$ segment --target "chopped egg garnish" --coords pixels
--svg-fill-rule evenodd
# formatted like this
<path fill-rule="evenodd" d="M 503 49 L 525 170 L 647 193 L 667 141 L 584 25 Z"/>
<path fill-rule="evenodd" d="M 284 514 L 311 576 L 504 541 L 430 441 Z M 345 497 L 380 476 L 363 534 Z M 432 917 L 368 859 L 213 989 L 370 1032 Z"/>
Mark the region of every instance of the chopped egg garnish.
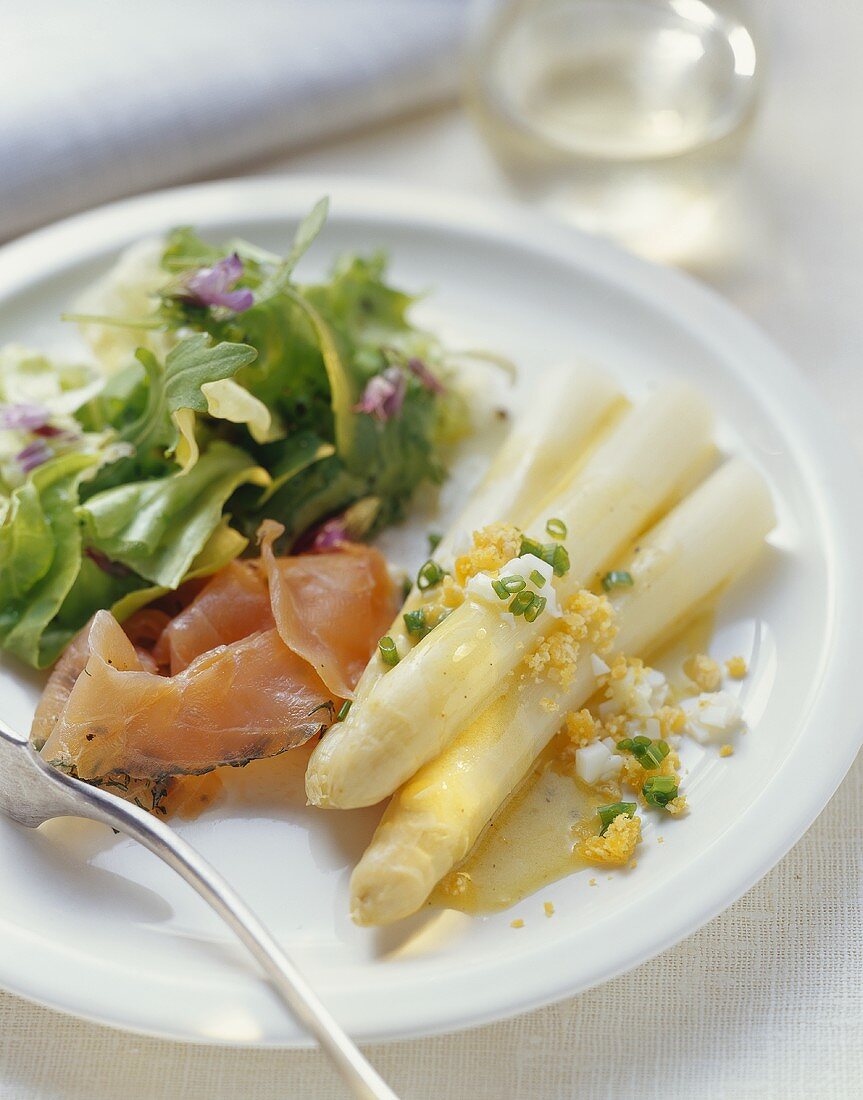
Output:
<path fill-rule="evenodd" d="M 510 927 L 514 929 L 518 929 L 523 928 L 525 925 L 524 919 L 515 919 L 510 922 Z"/>
<path fill-rule="evenodd" d="M 719 752 L 719 756 L 724 758 L 729 757 L 734 754 L 734 747 L 730 744 L 723 744 L 720 748 Z"/>
<path fill-rule="evenodd" d="M 458 583 L 463 585 L 471 578 L 480 573 L 498 571 L 508 560 L 518 556 L 521 544 L 521 533 L 513 526 L 503 523 L 494 523 L 473 533 L 472 548 L 455 559 L 455 577 Z"/>
<path fill-rule="evenodd" d="M 606 738 L 577 749 L 575 753 L 575 768 L 578 778 L 588 786 L 595 786 L 618 778 L 623 766 L 623 757 L 614 752 L 615 742 L 610 738 Z"/>
<path fill-rule="evenodd" d="M 702 692 L 712 692 L 719 688 L 722 678 L 720 666 L 715 660 L 703 654 L 697 654 L 687 659 L 683 665 L 683 670 L 687 677 L 695 683 Z"/>
<path fill-rule="evenodd" d="M 742 725 L 742 708 L 737 697 L 726 691 L 703 692 L 681 703 L 681 708 L 686 718 L 686 732 L 702 745 L 725 740 L 728 735 L 739 731 Z"/>
<path fill-rule="evenodd" d="M 603 835 L 586 837 L 579 846 L 580 855 L 588 862 L 618 866 L 624 866 L 632 857 L 641 838 L 641 822 L 637 816 L 631 817 L 621 813 L 610 824 Z"/>
<path fill-rule="evenodd" d="M 725 662 L 728 675 L 734 679 L 743 679 L 747 674 L 748 670 L 746 662 L 742 656 L 733 656 Z"/>
<path fill-rule="evenodd" d="M 591 668 L 594 675 L 597 679 L 605 675 L 609 674 L 611 670 L 609 665 L 597 654 L 593 653 L 591 656 Z"/>
<path fill-rule="evenodd" d="M 544 904 L 544 910 L 545 916 L 550 918 L 555 912 L 555 908 L 553 903 L 547 900 Z"/>

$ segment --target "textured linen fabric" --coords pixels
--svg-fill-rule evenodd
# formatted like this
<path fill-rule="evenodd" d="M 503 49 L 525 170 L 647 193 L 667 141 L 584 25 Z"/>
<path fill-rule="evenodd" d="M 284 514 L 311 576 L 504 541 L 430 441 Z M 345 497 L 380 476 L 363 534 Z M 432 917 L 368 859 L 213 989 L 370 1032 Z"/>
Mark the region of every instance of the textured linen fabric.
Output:
<path fill-rule="evenodd" d="M 807 835 L 769 875 L 731 908 L 684 942 L 632 972 L 561 1004 L 463 1034 L 371 1047 L 368 1052 L 403 1100 L 745 1100 L 855 1100 L 863 1094 L 863 759 L 859 759 L 834 798 Z M 737 214 L 723 211 L 721 245 L 689 265 L 766 329 L 799 362 L 863 452 L 863 372 L 861 365 L 860 258 L 863 254 L 863 147 L 859 140 L 859 105 L 863 100 L 863 9 L 857 0 L 836 0 L 828 7 L 805 0 L 759 0 L 773 52 L 769 93 L 743 167 Z M 312 1052 L 259 1052 L 165 1043 L 90 1025 L 0 994 L 0 1100 L 335 1100 L 345 1095 L 321 1056 Z M 350 173 L 443 185 L 493 197 L 506 188 L 461 114 L 449 112 L 369 131 L 255 170 Z"/>
<path fill-rule="evenodd" d="M 456 80 L 455 49 L 461 22 L 462 0 L 180 0 L 39 0 L 23 4 L 0 0 L 0 240 L 65 214 L 134 192 L 179 182 L 219 170 L 237 170 L 251 157 L 315 140 L 389 114 L 406 111 L 453 92 Z"/>

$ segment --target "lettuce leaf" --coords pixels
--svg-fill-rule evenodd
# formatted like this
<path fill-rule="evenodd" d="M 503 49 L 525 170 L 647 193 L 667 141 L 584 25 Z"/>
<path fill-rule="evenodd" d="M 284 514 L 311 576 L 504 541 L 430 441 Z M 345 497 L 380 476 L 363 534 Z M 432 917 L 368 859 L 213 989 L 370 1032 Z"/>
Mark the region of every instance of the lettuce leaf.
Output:
<path fill-rule="evenodd" d="M 87 542 L 112 561 L 121 563 L 152 583 L 170 588 L 177 587 L 219 523 L 225 504 L 239 486 L 246 484 L 262 487 L 269 485 L 269 475 L 242 450 L 221 441 L 214 441 L 202 454 L 195 466 L 187 472 L 119 485 L 88 498 L 79 509 Z"/>
<path fill-rule="evenodd" d="M 0 531 L 0 590 L 4 594 L 0 610 L 0 645 L 35 667 L 44 667 L 58 657 L 64 641 L 43 639 L 46 628 L 55 617 L 76 580 L 82 561 L 82 543 L 77 511 L 79 482 L 99 460 L 94 455 L 70 454 L 44 464 L 33 472 L 24 485 L 12 492 Z"/>

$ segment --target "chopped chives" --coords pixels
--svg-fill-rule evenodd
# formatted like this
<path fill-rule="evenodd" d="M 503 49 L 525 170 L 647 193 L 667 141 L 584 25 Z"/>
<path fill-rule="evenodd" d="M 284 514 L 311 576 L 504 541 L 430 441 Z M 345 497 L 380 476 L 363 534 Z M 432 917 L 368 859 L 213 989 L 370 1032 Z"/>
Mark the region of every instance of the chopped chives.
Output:
<path fill-rule="evenodd" d="M 539 558 L 552 567 L 556 576 L 560 577 L 566 574 L 570 567 L 570 558 L 564 546 L 559 543 L 542 544 L 528 537 L 523 535 L 520 548 L 520 556 L 531 554 Z"/>
<path fill-rule="evenodd" d="M 526 613 L 528 609 L 532 607 L 535 598 L 533 593 L 525 591 L 520 591 L 513 599 L 509 606 L 510 612 L 515 616 L 521 615 Z"/>
<path fill-rule="evenodd" d="M 617 742 L 617 749 L 631 752 L 641 766 L 648 770 L 659 767 L 670 751 L 669 745 L 664 740 L 652 741 L 649 737 L 639 736 L 634 738 L 627 738 Z"/>
<path fill-rule="evenodd" d="M 527 554 L 532 554 L 537 557 L 544 560 L 544 549 L 543 545 L 535 540 L 528 537 L 522 534 L 519 556 L 523 556 Z"/>
<path fill-rule="evenodd" d="M 601 582 L 604 590 L 609 591 L 614 588 L 619 587 L 629 587 L 633 586 L 634 582 L 632 575 L 626 571 L 617 570 L 608 572 L 604 575 Z"/>
<path fill-rule="evenodd" d="M 386 665 L 393 667 L 398 664 L 400 660 L 396 644 L 390 636 L 385 636 L 379 640 L 378 646 L 381 658 Z"/>
<path fill-rule="evenodd" d="M 445 570 L 435 561 L 429 559 L 420 567 L 417 577 L 417 585 L 420 591 L 426 591 L 440 583 L 445 575 Z"/>
<path fill-rule="evenodd" d="M 430 628 L 427 624 L 425 609 L 420 609 L 406 612 L 403 617 L 408 634 L 412 636 L 423 637 L 429 632 Z"/>
<path fill-rule="evenodd" d="M 597 811 L 601 824 L 600 835 L 604 835 L 610 825 L 619 815 L 624 814 L 629 817 L 633 817 L 637 808 L 636 803 L 624 802 L 620 802 L 598 807 Z"/>
<path fill-rule="evenodd" d="M 553 569 L 556 576 L 561 577 L 565 575 L 570 569 L 570 558 L 564 546 L 559 544 L 545 549 L 551 550 L 550 559 L 547 556 L 546 559 Z"/>
<path fill-rule="evenodd" d="M 552 518 L 547 521 L 546 528 L 547 533 L 553 538 L 558 539 L 562 539 L 566 537 L 567 533 L 567 526 L 560 518 Z"/>
<path fill-rule="evenodd" d="M 344 721 L 350 711 L 352 704 L 352 700 L 346 700 L 342 705 L 338 712 L 336 719 L 338 721 Z"/>
<path fill-rule="evenodd" d="M 659 775 L 649 777 L 642 788 L 642 792 L 648 804 L 660 808 L 665 808 L 678 794 L 678 785 L 675 777 Z"/>
<path fill-rule="evenodd" d="M 499 583 L 504 587 L 507 593 L 512 594 L 520 592 L 526 587 L 526 582 L 523 577 L 516 575 L 509 575 L 498 579 Z"/>
<path fill-rule="evenodd" d="M 524 612 L 525 619 L 530 622 L 534 622 L 546 607 L 547 603 L 546 597 L 534 596 L 533 601 L 530 606 Z"/>
<path fill-rule="evenodd" d="M 443 536 L 438 533 L 429 533 L 427 537 L 429 548 L 429 553 L 433 554 L 440 544 Z"/>
<path fill-rule="evenodd" d="M 530 581 L 538 588 L 542 588 L 545 584 L 546 579 L 538 570 L 534 569 L 529 576 Z"/>

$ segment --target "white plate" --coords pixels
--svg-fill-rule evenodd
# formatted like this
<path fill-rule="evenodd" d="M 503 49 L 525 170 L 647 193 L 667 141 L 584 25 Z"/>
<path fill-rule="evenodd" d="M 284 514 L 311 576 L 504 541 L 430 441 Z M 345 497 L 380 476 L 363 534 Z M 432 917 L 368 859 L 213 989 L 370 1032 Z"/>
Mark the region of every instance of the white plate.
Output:
<path fill-rule="evenodd" d="M 546 363 L 584 356 L 610 369 L 632 392 L 665 375 L 686 376 L 711 399 L 722 421 L 722 443 L 751 457 L 766 472 L 776 496 L 781 521 L 761 568 L 722 607 L 714 649 L 721 656 L 743 651 L 753 670 L 741 688 L 751 729 L 731 761 L 693 749 L 686 786 L 693 812 L 686 820 L 665 824 L 662 848 L 649 826 L 637 870 L 589 884 L 590 874 L 575 874 L 500 915 L 474 920 L 455 913 L 428 914 L 385 933 L 356 929 L 347 918 L 347 877 L 374 824 L 375 812 L 325 813 L 301 806 L 301 760 L 236 774 L 228 801 L 180 830 L 246 895 L 352 1033 L 363 1039 L 402 1037 L 473 1025 L 573 994 L 643 961 L 692 932 L 743 893 L 785 853 L 819 813 L 850 765 L 860 743 L 859 672 L 861 531 L 857 466 L 807 384 L 768 341 L 728 306 L 689 280 L 514 208 L 345 180 L 269 179 L 221 183 L 144 197 L 72 219 L 11 245 L 0 256 L 0 337 L 60 348 L 71 339 L 56 317 L 88 280 L 105 270 L 122 245 L 175 224 L 197 223 L 217 239 L 239 234 L 276 249 L 284 247 L 294 222 L 322 192 L 332 195 L 332 219 L 305 266 L 310 273 L 343 249 L 388 248 L 399 285 L 432 291 L 417 314 L 461 343 L 501 350 L 520 363 L 523 400 L 540 384 Z M 143 850 L 95 825 L 58 820 L 33 833 L 0 820 L 0 983 L 29 998 L 110 1024 L 190 1040 L 297 1046 L 305 1041 L 229 935 L 182 883 Z M 0 667 L 3 716 L 24 725 L 32 709 L 38 679 L 9 664 Z M 553 919 L 542 916 L 546 899 L 556 905 Z"/>

